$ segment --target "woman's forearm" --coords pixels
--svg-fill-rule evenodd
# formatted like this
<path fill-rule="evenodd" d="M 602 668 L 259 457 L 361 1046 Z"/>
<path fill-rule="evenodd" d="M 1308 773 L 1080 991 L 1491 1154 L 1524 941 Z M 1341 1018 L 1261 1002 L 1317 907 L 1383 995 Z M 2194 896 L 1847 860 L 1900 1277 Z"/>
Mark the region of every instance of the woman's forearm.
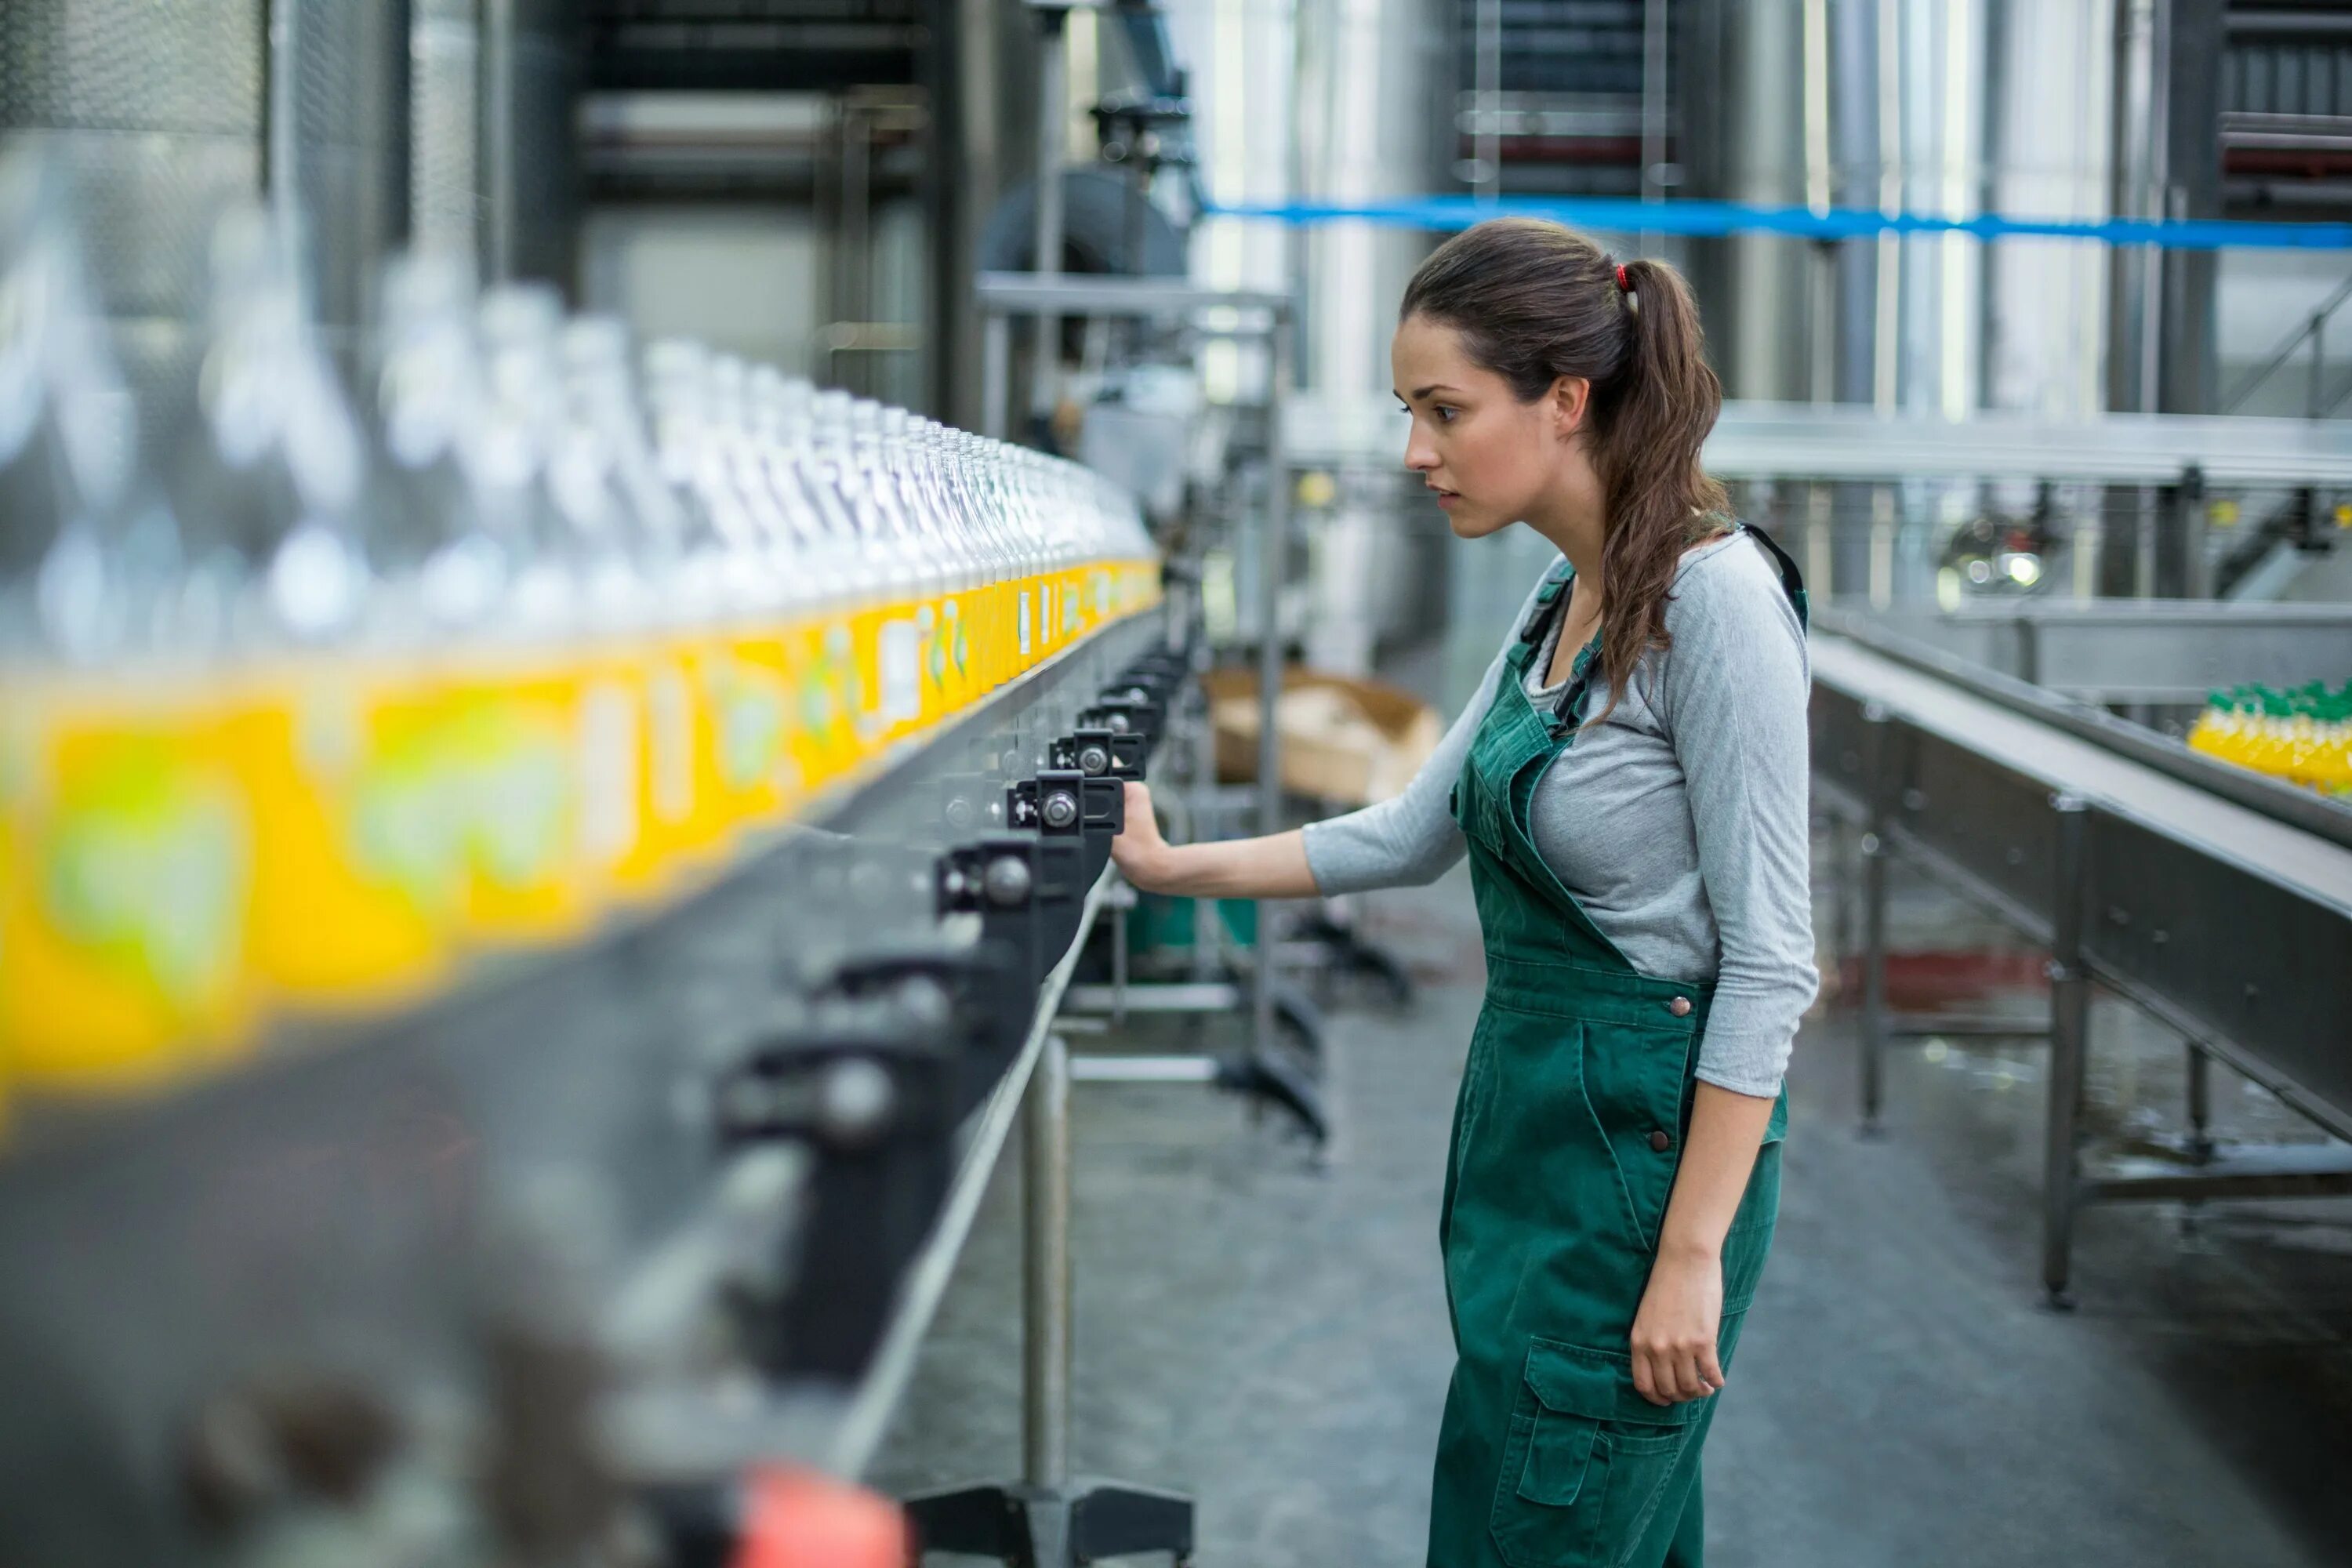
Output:
<path fill-rule="evenodd" d="M 1769 1123 L 1775 1100 L 1741 1094 L 1701 1079 L 1696 1086 L 1696 1098 L 1685 1144 L 1661 1236 L 1661 1255 L 1711 1258 L 1718 1256 L 1750 1176 Z"/>
<path fill-rule="evenodd" d="M 1129 879 L 1149 890 L 1203 898 L 1313 898 L 1318 891 L 1305 852 L 1302 833 L 1293 830 L 1273 836 L 1177 846 L 1162 846 L 1149 865 L 1130 869 Z"/>

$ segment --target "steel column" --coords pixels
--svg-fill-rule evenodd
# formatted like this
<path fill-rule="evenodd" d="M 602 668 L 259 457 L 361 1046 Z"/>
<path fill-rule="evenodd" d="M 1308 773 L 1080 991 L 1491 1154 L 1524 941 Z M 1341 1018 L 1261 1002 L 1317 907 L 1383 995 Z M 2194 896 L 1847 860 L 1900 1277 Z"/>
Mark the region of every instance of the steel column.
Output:
<path fill-rule="evenodd" d="M 1893 851 L 1889 839 L 1897 786 L 1894 730 L 1884 709 L 1870 703 L 1864 710 L 1868 791 L 1864 828 L 1859 843 L 1864 872 L 1863 913 L 1864 918 L 1861 1122 L 1865 1133 L 1877 1131 L 1883 1096 L 1884 1055 L 1888 1033 L 1886 986 L 1886 910 L 1888 865 Z"/>
<path fill-rule="evenodd" d="M 1065 219 L 1061 173 L 1066 138 L 1066 9 L 1049 5 L 1039 8 L 1038 129 L 1034 273 L 1045 279 L 1060 274 L 1065 238 Z M 1036 319 L 1030 410 L 1034 421 L 1049 423 L 1058 396 L 1059 316 L 1042 312 Z"/>
<path fill-rule="evenodd" d="M 2052 1055 L 2045 1132 L 2043 1280 L 2050 1304 L 2063 1309 L 2073 1305 L 2067 1290 L 2074 1224 L 2079 1203 L 2081 1110 L 2087 1063 L 2091 980 L 2084 951 L 2087 910 L 2092 899 L 2089 847 L 2090 806 L 2079 796 L 2063 794 L 2051 797 L 2057 818 L 2057 848 L 2053 889 L 2053 932 L 2050 962 Z"/>
<path fill-rule="evenodd" d="M 1066 1040 L 1052 1034 L 1045 1041 L 1024 1103 L 1024 1481 L 1034 1488 L 1061 1489 L 1069 1478 L 1068 1423 L 1072 1363 L 1070 1215 L 1069 1056 Z"/>
<path fill-rule="evenodd" d="M 1281 831 L 1283 814 L 1277 708 L 1283 676 L 1283 645 L 1278 624 L 1281 584 L 1286 563 L 1290 475 L 1286 459 L 1282 411 L 1290 388 L 1292 350 L 1290 323 L 1283 320 L 1276 321 L 1268 340 L 1269 355 L 1267 487 L 1260 531 L 1258 596 L 1259 661 L 1258 832 L 1268 837 Z M 1262 1060 L 1270 1053 L 1276 1038 L 1276 969 L 1272 900 L 1258 900 L 1253 987 L 1253 1049 Z"/>

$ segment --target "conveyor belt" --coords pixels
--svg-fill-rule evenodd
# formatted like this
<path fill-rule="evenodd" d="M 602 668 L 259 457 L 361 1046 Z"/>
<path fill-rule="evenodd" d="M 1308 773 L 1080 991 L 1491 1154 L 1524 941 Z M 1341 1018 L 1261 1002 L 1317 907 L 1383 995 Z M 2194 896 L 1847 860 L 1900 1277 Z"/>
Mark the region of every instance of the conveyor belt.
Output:
<path fill-rule="evenodd" d="M 2167 836 L 2242 867 L 2306 898 L 2352 915 L 2352 850 L 2203 791 L 1837 637 L 1817 635 L 1811 648 L 1814 677 L 1864 701 L 1875 702 L 1916 725 L 2056 791 L 2080 795 Z"/>
<path fill-rule="evenodd" d="M 1070 967 L 1091 899 L 1039 961 L 1018 1037 L 940 1164 L 949 1211 L 908 1258 L 880 1258 L 884 1239 L 908 1232 L 911 1185 L 876 1181 L 868 1217 L 855 1170 L 841 1178 L 838 1238 L 873 1242 L 877 1259 L 812 1260 L 824 1162 L 788 1129 L 769 1139 L 744 1119 L 815 1104 L 781 1089 L 751 1110 L 728 1092 L 753 1066 L 862 1049 L 877 1063 L 979 1062 L 954 999 L 885 1017 L 828 979 L 863 958 L 962 950 L 969 913 L 940 914 L 940 859 L 961 845 L 1043 842 L 1008 821 L 1013 795 L 1166 638 L 1159 616 L 1133 616 L 1084 637 L 866 778 L 817 823 L 774 837 L 708 887 L 577 948 L 513 959 L 407 1014 L 357 1025 L 168 1097 L 64 1130 L 0 1165 L 0 1251 L 22 1265 L 0 1276 L 0 1561 L 16 1564 L 184 1562 L 207 1544 L 183 1496 L 182 1468 L 210 1453 L 200 1411 L 276 1418 L 287 1399 L 327 1400 L 331 1413 L 398 1435 L 382 1465 L 468 1520 L 484 1469 L 460 1434 L 509 1431 L 508 1402 L 564 1387 L 554 1426 L 514 1439 L 605 1486 L 677 1487 L 718 1499 L 747 1457 L 857 1468 L 872 1450 Z M 817 1336 L 871 1294 L 881 1355 Z M 951 1080 L 910 1072 L 891 1092 L 929 1128 Z M 857 1033 L 904 1017 L 948 1046 Z M 574 1360 L 598 1381 L 594 1403 L 566 1381 Z M 846 1170 L 865 1147 L 853 1130 L 835 1150 Z M 872 1075 L 850 1114 L 873 1114 Z"/>
<path fill-rule="evenodd" d="M 2309 802 L 2289 796 L 2274 816 L 2258 808 L 2273 790 L 2241 789 L 2233 799 L 2197 784 L 2197 768 L 2099 744 L 2100 728 L 2061 700 L 2013 682 L 1937 677 L 1932 649 L 1871 648 L 1850 637 L 1817 632 L 1813 641 L 1815 783 L 1904 854 L 1999 912 L 2034 941 L 2051 942 L 2079 927 L 2080 960 L 2088 973 L 2331 1131 L 2352 1137 L 2352 847 L 2293 819 Z"/>

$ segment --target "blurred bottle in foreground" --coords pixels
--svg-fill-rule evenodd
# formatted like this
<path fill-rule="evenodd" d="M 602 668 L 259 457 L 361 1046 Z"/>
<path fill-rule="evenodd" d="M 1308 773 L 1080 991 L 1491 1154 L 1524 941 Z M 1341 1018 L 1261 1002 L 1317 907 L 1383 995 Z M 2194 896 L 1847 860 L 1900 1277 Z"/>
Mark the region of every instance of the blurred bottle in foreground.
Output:
<path fill-rule="evenodd" d="M 285 234 L 257 210 L 230 213 L 216 233 L 201 385 L 158 474 L 136 473 L 133 409 L 85 288 L 61 194 L 22 160 L 0 163 L 0 1082 L 75 1092 L 147 1083 L 240 1054 L 268 1016 L 383 1009 L 432 992 L 482 949 L 572 939 L 616 907 L 643 906 L 726 867 L 740 845 L 838 789 L 1115 614 L 1150 603 L 1150 548 L 1126 498 L 1076 468 L 672 340 L 646 351 L 643 398 L 623 323 L 566 315 L 543 286 L 476 291 L 469 266 L 417 255 L 393 263 L 362 359 L 356 404 L 308 320 Z"/>
<path fill-rule="evenodd" d="M 9 668 L 0 728 L 0 1071 L 30 1087 L 79 1089 L 146 1081 L 224 1050 L 245 1032 L 254 1001 L 244 946 L 253 831 L 210 677 L 216 650 L 201 636 L 202 583 L 181 572 L 181 541 L 168 507 L 133 482 L 131 411 L 84 284 L 60 189 L 21 156 L 0 164 L 0 643 Z"/>

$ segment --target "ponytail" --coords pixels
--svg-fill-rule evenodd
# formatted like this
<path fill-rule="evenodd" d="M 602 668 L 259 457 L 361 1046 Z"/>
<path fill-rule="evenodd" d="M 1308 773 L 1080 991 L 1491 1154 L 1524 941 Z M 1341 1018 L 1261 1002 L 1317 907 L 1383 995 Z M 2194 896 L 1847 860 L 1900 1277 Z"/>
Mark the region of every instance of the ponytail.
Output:
<path fill-rule="evenodd" d="M 1604 538 L 1603 642 L 1601 659 L 1612 709 L 1644 652 L 1671 646 L 1664 616 L 1682 553 L 1691 543 L 1719 527 L 1729 502 L 1721 486 L 1703 473 L 1699 451 L 1721 408 L 1721 382 L 1706 360 L 1696 303 L 1679 272 L 1666 263 L 1643 258 L 1624 264 L 1631 343 L 1627 361 L 1605 390 L 1596 385 L 1593 460 L 1609 501 Z"/>
<path fill-rule="evenodd" d="M 1681 553 L 1721 525 L 1728 498 L 1700 467 L 1700 449 L 1721 408 L 1721 383 L 1706 361 L 1696 306 L 1681 275 L 1667 263 L 1642 258 L 1618 265 L 1587 237 L 1557 224 L 1533 219 L 1496 219 L 1455 235 L 1423 262 L 1406 289 L 1399 318 L 1419 315 L 1455 327 L 1471 359 L 1502 376 L 1524 403 L 1541 397 L 1561 375 L 1580 376 L 1591 383 L 1590 454 L 1605 495 L 1601 669 L 1610 689 L 1609 705 L 1591 723 L 1607 718 L 1646 652 L 1671 647 L 1664 617 Z"/>

